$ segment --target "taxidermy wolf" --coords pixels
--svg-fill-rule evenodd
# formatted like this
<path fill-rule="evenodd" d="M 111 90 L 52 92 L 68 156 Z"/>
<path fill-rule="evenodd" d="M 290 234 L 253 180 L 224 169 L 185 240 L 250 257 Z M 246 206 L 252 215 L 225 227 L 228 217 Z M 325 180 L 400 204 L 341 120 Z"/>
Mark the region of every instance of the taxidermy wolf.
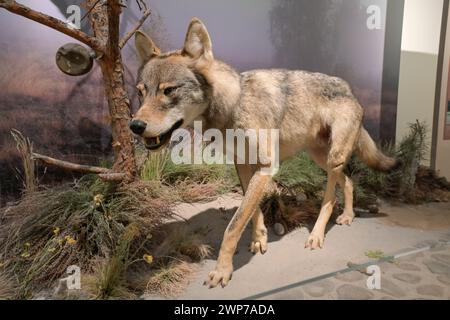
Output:
<path fill-rule="evenodd" d="M 141 32 L 135 34 L 135 44 L 141 64 L 137 78 L 137 87 L 141 105 L 130 124 L 131 131 L 141 137 L 148 150 L 157 150 L 169 142 L 172 134 L 176 129 L 191 126 L 194 121 L 201 121 L 204 129 L 215 128 L 220 130 L 233 129 L 279 129 L 279 160 L 283 161 L 296 155 L 301 151 L 306 151 L 317 164 L 327 172 L 327 183 L 322 206 L 316 223 L 304 247 L 312 249 L 323 248 L 325 229 L 336 201 L 335 190 L 337 184 L 344 190 L 345 208 L 335 222 L 340 225 L 350 225 L 354 218 L 352 181 L 342 172 L 353 153 L 370 167 L 382 171 L 389 171 L 397 165 L 397 161 L 382 154 L 366 130 L 362 127 L 363 109 L 354 96 L 349 85 L 341 79 L 317 73 L 283 70 L 261 70 L 239 73 L 226 64 L 214 58 L 211 40 L 205 25 L 194 17 L 189 25 L 183 49 L 163 54 L 148 36 Z M 272 180 L 272 176 L 262 172 L 266 165 L 245 163 L 235 164 L 244 193 L 244 199 L 226 229 L 215 269 L 209 275 L 205 282 L 209 287 L 226 286 L 230 281 L 233 270 L 232 260 L 239 240 L 247 224 L 252 221 L 252 242 L 250 246 L 252 252 L 264 254 L 267 250 L 267 231 L 259 205 Z M 266 144 L 260 144 L 258 148 L 267 148 Z"/>

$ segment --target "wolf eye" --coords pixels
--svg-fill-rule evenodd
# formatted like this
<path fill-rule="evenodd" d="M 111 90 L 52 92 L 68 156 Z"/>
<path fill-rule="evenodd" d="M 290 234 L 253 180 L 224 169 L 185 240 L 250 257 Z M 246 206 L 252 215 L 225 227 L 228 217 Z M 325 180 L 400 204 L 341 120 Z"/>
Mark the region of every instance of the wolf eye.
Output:
<path fill-rule="evenodd" d="M 136 86 L 137 90 L 137 94 L 139 99 L 142 99 L 144 96 L 147 90 L 146 86 L 144 84 L 140 84 Z"/>
<path fill-rule="evenodd" d="M 169 95 L 173 93 L 178 88 L 176 87 L 168 87 L 164 89 L 164 95 L 168 96 Z"/>

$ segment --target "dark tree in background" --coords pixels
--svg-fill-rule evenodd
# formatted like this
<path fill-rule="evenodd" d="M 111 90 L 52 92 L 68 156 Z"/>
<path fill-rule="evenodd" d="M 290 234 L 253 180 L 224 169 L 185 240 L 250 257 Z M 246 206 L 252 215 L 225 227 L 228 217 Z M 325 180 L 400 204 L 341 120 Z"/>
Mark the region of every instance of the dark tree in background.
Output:
<path fill-rule="evenodd" d="M 271 33 L 271 39 L 276 49 L 276 55 L 281 63 L 280 67 L 292 69 L 299 69 L 323 73 L 340 77 L 350 82 L 355 94 L 366 109 L 365 125 L 376 140 L 379 135 L 379 116 L 381 100 L 381 76 L 383 66 L 382 62 L 384 42 L 384 28 L 377 30 L 370 30 L 367 26 L 368 13 L 367 8 L 369 4 L 383 7 L 385 2 L 378 0 L 367 1 L 361 0 L 284 0 L 274 2 L 274 6 L 270 12 Z"/>
<path fill-rule="evenodd" d="M 121 50 L 126 43 L 141 26 L 149 15 L 150 11 L 143 0 L 135 0 L 142 12 L 142 16 L 137 20 L 135 26 L 120 40 L 120 18 L 126 2 L 118 0 L 85 0 L 83 4 L 87 10 L 86 16 L 89 20 L 89 27 L 85 25 L 79 30 L 70 26 L 65 22 L 31 9 L 13 0 L 0 0 L 0 7 L 11 12 L 52 28 L 73 38 L 88 46 L 95 52 L 96 60 L 102 71 L 104 88 L 108 104 L 111 122 L 112 142 L 114 153 L 114 163 L 112 169 L 70 163 L 34 153 L 34 158 L 41 160 L 48 164 L 75 171 L 99 174 L 102 179 L 110 181 L 131 181 L 135 178 L 137 173 L 133 137 L 128 127 L 131 116 L 131 104 L 124 80 L 124 68 L 121 54 Z M 61 11 L 65 11 L 63 7 L 67 2 L 57 1 Z M 90 28 L 92 35 L 88 34 Z"/>

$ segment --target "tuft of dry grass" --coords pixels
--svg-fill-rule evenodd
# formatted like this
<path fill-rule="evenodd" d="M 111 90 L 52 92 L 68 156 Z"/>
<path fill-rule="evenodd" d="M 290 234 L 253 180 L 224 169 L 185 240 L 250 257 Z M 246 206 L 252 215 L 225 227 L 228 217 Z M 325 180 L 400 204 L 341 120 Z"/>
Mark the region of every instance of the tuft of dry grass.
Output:
<path fill-rule="evenodd" d="M 165 232 L 164 239 L 155 250 L 155 256 L 163 258 L 165 257 L 170 258 L 177 258 L 195 262 L 199 262 L 207 258 L 211 255 L 212 249 L 209 245 L 204 244 L 203 235 L 200 230 L 192 231 L 185 225 L 178 225 L 174 227 L 170 227 L 168 231 Z"/>
<path fill-rule="evenodd" d="M 218 197 L 221 193 L 222 184 L 218 182 L 203 183 L 203 184 L 196 183 L 189 180 L 184 180 L 176 183 L 173 186 L 177 193 L 181 201 L 189 203 L 199 202 L 212 201 Z"/>
<path fill-rule="evenodd" d="M 135 223 L 132 223 L 127 226 L 118 241 L 118 244 L 111 257 L 99 266 L 97 273 L 96 291 L 96 299 L 105 299 L 117 297 L 131 296 L 125 286 L 125 272 L 129 265 L 130 261 L 129 262 L 130 248 L 132 243 L 139 235 L 139 229 Z"/>
<path fill-rule="evenodd" d="M 24 137 L 22 133 L 18 130 L 12 128 L 11 134 L 16 144 L 17 151 L 18 151 L 21 158 L 22 164 L 22 170 L 16 169 L 18 175 L 22 181 L 24 189 L 26 193 L 30 193 L 36 191 L 38 186 L 36 166 L 35 167 L 35 162 L 32 158 L 33 149 L 33 145 L 29 138 Z"/>
<path fill-rule="evenodd" d="M 7 274 L 2 271 L 1 266 L 0 269 L 0 300 L 7 300 L 15 298 L 16 286 L 14 282 Z"/>
<path fill-rule="evenodd" d="M 181 261 L 176 261 L 162 266 L 153 273 L 147 283 L 147 293 L 160 295 L 166 298 L 174 298 L 181 294 L 186 286 L 187 286 L 194 272 L 198 270 L 198 265 Z"/>
<path fill-rule="evenodd" d="M 170 160 L 170 151 L 167 147 L 157 152 L 147 152 L 147 157 L 140 171 L 141 178 L 145 181 L 163 181 L 166 176 L 166 169 Z"/>
<path fill-rule="evenodd" d="M 158 193 L 163 191 L 150 184 L 139 182 L 122 187 L 106 184 L 93 177 L 87 177 L 75 183 L 33 193 L 26 196 L 18 203 L 2 212 L 5 223 L 0 226 L 0 234 L 5 235 L 0 241 L 0 250 L 6 263 L 5 268 L 19 280 L 19 297 L 27 297 L 35 290 L 48 287 L 56 280 L 63 276 L 70 265 L 78 265 L 84 273 L 93 270 L 94 262 L 97 258 L 114 259 L 115 252 L 121 245 L 120 237 L 130 225 L 137 225 L 141 235 L 149 234 L 166 219 L 171 216 L 171 201 L 157 197 Z M 112 278 L 107 282 L 114 282 Z"/>

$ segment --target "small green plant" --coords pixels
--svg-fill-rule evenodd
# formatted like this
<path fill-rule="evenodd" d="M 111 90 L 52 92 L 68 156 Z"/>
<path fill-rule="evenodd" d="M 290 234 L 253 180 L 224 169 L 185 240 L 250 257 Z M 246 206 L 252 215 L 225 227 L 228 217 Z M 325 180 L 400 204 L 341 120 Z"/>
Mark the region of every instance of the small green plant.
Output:
<path fill-rule="evenodd" d="M 410 133 L 401 140 L 398 149 L 398 158 L 402 160 L 403 164 L 403 168 L 393 179 L 398 185 L 400 194 L 405 198 L 411 198 L 415 186 L 418 169 L 422 161 L 426 160 L 426 156 L 429 150 L 429 146 L 427 143 L 427 137 L 428 129 L 426 123 L 417 121 L 409 125 Z"/>
<path fill-rule="evenodd" d="M 366 252 L 365 253 L 365 254 L 368 258 L 373 259 L 381 259 L 387 256 L 385 254 L 383 251 L 379 250 L 370 250 Z"/>

